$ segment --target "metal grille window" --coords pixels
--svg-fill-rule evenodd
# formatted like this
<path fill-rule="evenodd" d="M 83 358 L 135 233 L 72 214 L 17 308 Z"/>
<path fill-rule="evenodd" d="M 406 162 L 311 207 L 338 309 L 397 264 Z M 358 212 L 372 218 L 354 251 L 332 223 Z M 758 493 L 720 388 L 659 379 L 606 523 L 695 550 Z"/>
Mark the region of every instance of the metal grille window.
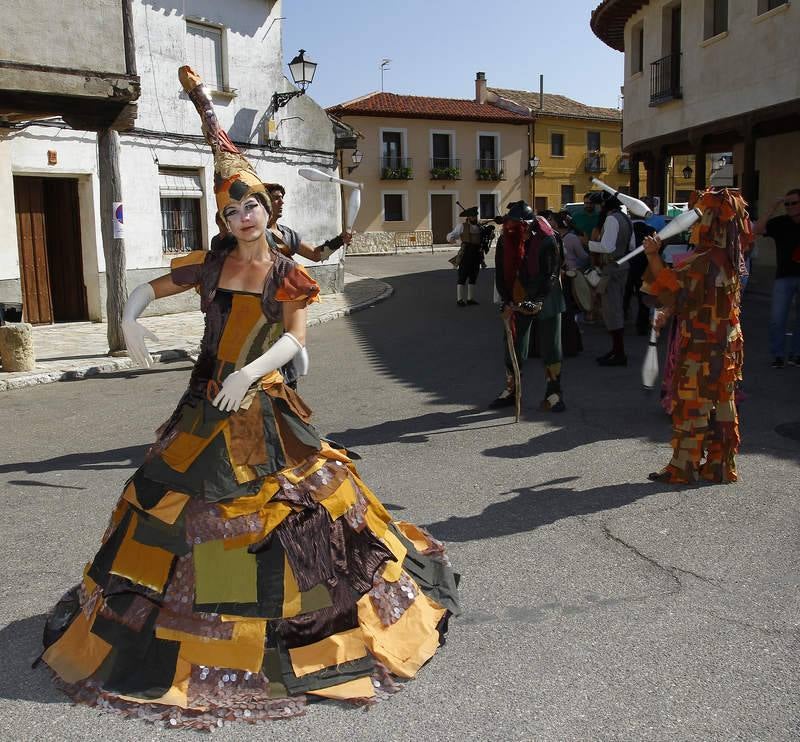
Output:
<path fill-rule="evenodd" d="M 200 226 L 200 200 L 193 198 L 169 198 L 161 197 L 162 230 L 162 252 L 167 253 L 180 253 L 202 249 L 202 234 Z"/>

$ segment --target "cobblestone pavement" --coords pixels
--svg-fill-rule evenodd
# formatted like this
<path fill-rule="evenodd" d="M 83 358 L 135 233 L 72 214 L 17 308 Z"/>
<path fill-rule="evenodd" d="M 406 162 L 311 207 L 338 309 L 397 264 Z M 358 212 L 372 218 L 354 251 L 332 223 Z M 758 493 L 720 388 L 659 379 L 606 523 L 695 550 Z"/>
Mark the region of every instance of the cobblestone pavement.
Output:
<path fill-rule="evenodd" d="M 134 365 L 127 356 L 111 357 L 107 354 L 106 323 L 82 322 L 34 326 L 34 344 L 37 361 L 35 370 L 28 372 L 0 373 L 0 392 L 56 381 L 78 379 L 95 374 L 129 368 Z M 154 359 L 162 361 L 191 356 L 197 350 L 203 331 L 203 315 L 197 311 L 141 318 L 141 322 L 159 338 L 159 342 L 148 341 L 148 347 Z M 370 306 L 390 296 L 393 290 L 387 283 L 376 279 L 346 274 L 343 292 L 321 296 L 321 301 L 309 306 L 308 326 L 324 323 Z"/>

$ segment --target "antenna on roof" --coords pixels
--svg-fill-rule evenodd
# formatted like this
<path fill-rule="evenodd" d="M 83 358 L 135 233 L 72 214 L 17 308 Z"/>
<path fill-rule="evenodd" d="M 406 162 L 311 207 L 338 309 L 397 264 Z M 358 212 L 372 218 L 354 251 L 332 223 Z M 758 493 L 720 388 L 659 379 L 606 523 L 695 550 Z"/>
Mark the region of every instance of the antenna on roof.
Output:
<path fill-rule="evenodd" d="M 387 69 L 392 69 L 388 65 L 393 61 L 387 58 L 383 58 L 380 63 L 379 68 L 380 66 L 381 78 L 381 92 L 385 91 L 384 90 L 384 71 Z"/>

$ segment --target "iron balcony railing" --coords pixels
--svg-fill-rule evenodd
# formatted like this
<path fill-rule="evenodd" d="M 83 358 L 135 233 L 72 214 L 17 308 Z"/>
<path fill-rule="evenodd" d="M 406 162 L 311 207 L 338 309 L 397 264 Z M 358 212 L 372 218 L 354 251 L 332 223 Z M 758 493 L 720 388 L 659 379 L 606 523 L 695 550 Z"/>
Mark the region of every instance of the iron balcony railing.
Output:
<path fill-rule="evenodd" d="M 682 54 L 678 53 L 661 58 L 650 65 L 650 105 L 654 106 L 672 100 L 682 98 L 680 65 Z"/>
<path fill-rule="evenodd" d="M 430 159 L 430 178 L 436 180 L 456 180 L 461 179 L 461 160 L 447 157 L 434 157 Z"/>
<path fill-rule="evenodd" d="M 381 179 L 386 180 L 408 180 L 413 178 L 413 164 L 411 158 L 393 157 L 383 157 L 381 160 Z"/>
<path fill-rule="evenodd" d="M 618 159 L 617 165 L 617 171 L 622 174 L 630 173 L 632 169 L 631 161 L 630 157 L 623 156 Z"/>
<path fill-rule="evenodd" d="M 505 172 L 505 167 L 504 160 L 488 159 L 484 158 L 480 158 L 475 160 L 475 171 L 477 180 L 488 181 L 501 181 L 506 179 Z"/>
<path fill-rule="evenodd" d="M 606 155 L 603 153 L 590 151 L 586 154 L 584 162 L 585 172 L 590 173 L 600 173 L 607 170 L 606 159 Z"/>

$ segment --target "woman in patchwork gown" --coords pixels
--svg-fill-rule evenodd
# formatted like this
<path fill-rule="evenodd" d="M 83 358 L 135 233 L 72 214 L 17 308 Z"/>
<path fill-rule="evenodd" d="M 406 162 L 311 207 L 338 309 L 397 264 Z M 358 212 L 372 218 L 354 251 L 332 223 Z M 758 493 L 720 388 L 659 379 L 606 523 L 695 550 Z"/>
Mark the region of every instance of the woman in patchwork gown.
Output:
<path fill-rule="evenodd" d="M 73 700 L 170 726 L 209 729 L 234 721 L 252 722 L 300 714 L 309 700 L 323 698 L 366 703 L 395 687 L 391 677 L 412 678 L 441 644 L 449 615 L 459 612 L 456 579 L 441 543 L 410 523 L 395 522 L 361 479 L 347 455 L 324 442 L 310 423 L 310 409 L 284 381 L 280 369 L 300 356 L 305 340 L 306 305 L 318 300 L 319 288 L 302 268 L 277 250 L 268 233 L 269 202 L 262 181 L 217 123 L 205 86 L 189 68 L 180 68 L 181 82 L 203 117 L 205 133 L 215 155 L 215 193 L 220 214 L 231 236 L 210 252 L 197 251 L 173 260 L 170 273 L 132 292 L 122 321 L 130 354 L 146 366 L 150 361 L 143 341 L 147 331 L 135 320 L 152 300 L 194 288 L 199 293 L 206 323 L 202 346 L 187 389 L 141 466 L 125 485 L 98 550 L 77 586 L 67 592 L 48 616 L 41 659 L 52 670 L 59 684 Z"/>

